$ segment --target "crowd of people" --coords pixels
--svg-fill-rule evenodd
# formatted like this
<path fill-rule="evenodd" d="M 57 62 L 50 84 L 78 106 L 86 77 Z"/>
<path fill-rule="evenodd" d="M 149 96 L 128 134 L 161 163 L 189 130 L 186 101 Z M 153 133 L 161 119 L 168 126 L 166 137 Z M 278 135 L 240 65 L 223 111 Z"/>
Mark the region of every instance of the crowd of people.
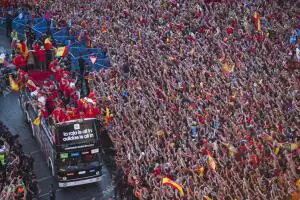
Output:
<path fill-rule="evenodd" d="M 0 121 L 0 183 L 0 191 L 1 199 L 6 200 L 10 200 L 33 199 L 38 195 L 39 191 L 35 174 L 33 172 L 33 163 L 34 161 L 32 157 L 24 154 L 22 150 L 22 145 L 20 144 L 18 138 L 20 137 L 17 135 L 12 135 L 6 126 Z"/>
<path fill-rule="evenodd" d="M 102 108 L 108 107 L 113 116 L 109 119 L 109 132 L 117 151 L 117 165 L 123 169 L 126 182 L 132 186 L 137 198 L 144 199 L 299 199 L 300 150 L 299 145 L 299 27 L 299 4 L 296 0 L 282 1 L 261 0 L 257 1 L 210 0 L 128 1 L 90 1 L 72 0 L 60 1 L 54 0 L 43 4 L 36 1 L 27 1 L 28 6 L 51 17 L 61 25 L 68 25 L 75 29 L 84 28 L 84 32 L 95 44 L 107 49 L 113 66 L 108 70 L 101 70 L 94 78 L 91 83 L 97 98 L 102 100 Z M 165 176 L 177 184 L 163 186 L 162 181 Z M 178 191 L 181 186 L 183 192 Z"/>

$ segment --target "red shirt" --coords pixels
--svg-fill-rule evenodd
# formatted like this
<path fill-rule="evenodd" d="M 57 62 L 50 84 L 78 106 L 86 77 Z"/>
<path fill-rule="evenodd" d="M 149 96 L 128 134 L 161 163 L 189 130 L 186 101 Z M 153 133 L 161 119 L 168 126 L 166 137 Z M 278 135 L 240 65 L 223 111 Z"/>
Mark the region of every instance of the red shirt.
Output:
<path fill-rule="evenodd" d="M 55 73 L 55 77 L 56 81 L 60 81 L 62 77 L 63 73 L 63 69 L 57 69 Z"/>
<path fill-rule="evenodd" d="M 23 67 L 26 66 L 26 62 L 24 58 L 20 55 L 17 55 L 13 61 L 13 64 L 16 65 L 17 70 L 18 69 Z"/>
<path fill-rule="evenodd" d="M 56 119 L 60 122 L 63 122 L 68 120 L 68 117 L 65 112 L 61 111 L 58 113 L 58 118 Z"/>
<path fill-rule="evenodd" d="M 227 35 L 228 34 L 230 35 L 233 34 L 234 29 L 231 27 L 230 27 L 226 28 Z"/>
<path fill-rule="evenodd" d="M 48 114 L 47 110 L 43 109 L 41 109 L 41 113 L 44 118 L 47 119 L 49 116 L 49 112 Z"/>
<path fill-rule="evenodd" d="M 86 109 L 85 113 L 85 117 L 88 118 L 93 118 L 98 117 L 96 116 L 100 114 L 100 109 L 95 107 L 93 107 L 91 108 Z"/>
<path fill-rule="evenodd" d="M 49 70 L 53 72 L 54 72 L 55 69 L 58 63 L 58 60 L 56 60 L 52 61 L 49 65 Z"/>

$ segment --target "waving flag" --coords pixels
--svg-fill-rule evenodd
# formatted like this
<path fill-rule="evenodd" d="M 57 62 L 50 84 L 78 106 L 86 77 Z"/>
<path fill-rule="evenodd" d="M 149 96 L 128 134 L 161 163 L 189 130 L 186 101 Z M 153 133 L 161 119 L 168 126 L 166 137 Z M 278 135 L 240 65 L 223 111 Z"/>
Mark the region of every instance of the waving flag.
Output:
<path fill-rule="evenodd" d="M 9 80 L 10 86 L 13 91 L 18 92 L 19 90 L 19 86 L 10 74 L 9 76 Z"/>
<path fill-rule="evenodd" d="M 104 21 L 102 27 L 101 26 L 101 31 L 102 33 L 106 33 L 107 31 L 107 26 L 106 21 Z"/>
<path fill-rule="evenodd" d="M 253 19 L 254 18 L 256 29 L 257 27 L 257 31 L 261 31 L 261 24 L 260 13 L 256 11 L 254 13 Z"/>
<path fill-rule="evenodd" d="M 214 159 L 209 155 L 208 156 L 208 164 L 210 169 L 215 170 L 216 168 L 216 163 Z"/>
<path fill-rule="evenodd" d="M 33 122 L 33 123 L 35 126 L 39 126 L 41 124 L 41 120 L 39 115 Z"/>
<path fill-rule="evenodd" d="M 168 185 L 174 188 L 179 191 L 180 196 L 184 196 L 183 187 L 179 184 L 176 182 L 171 180 L 170 178 L 164 177 L 162 183 L 164 185 Z"/>
<path fill-rule="evenodd" d="M 38 88 L 37 87 L 34 82 L 30 79 L 29 79 L 26 84 L 26 85 L 29 89 L 29 90 L 33 92 L 34 91 Z"/>
<path fill-rule="evenodd" d="M 68 47 L 66 46 L 64 47 L 60 47 L 56 49 L 56 57 L 65 57 L 68 53 Z"/>
<path fill-rule="evenodd" d="M 223 70 L 225 74 L 229 74 L 233 71 L 234 67 L 235 66 L 229 65 L 225 63 L 224 65 L 223 63 Z"/>

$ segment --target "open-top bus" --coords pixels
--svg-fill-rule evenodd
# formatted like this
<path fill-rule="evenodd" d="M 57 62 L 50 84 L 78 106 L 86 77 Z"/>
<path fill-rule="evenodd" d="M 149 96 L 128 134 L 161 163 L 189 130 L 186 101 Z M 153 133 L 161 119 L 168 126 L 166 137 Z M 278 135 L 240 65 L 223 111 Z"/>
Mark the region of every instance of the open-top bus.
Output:
<path fill-rule="evenodd" d="M 34 125 L 34 121 L 38 115 L 38 111 L 34 103 L 29 91 L 25 89 L 25 91 L 21 92 L 19 101 L 27 122 L 28 122 L 32 130 L 32 134 L 37 140 L 53 176 L 57 179 L 59 187 L 67 187 L 91 183 L 100 181 L 102 173 L 101 171 L 102 167 L 102 163 L 100 141 L 100 124 L 98 119 L 94 118 L 87 118 L 68 121 L 51 125 L 43 117 L 39 126 Z"/>

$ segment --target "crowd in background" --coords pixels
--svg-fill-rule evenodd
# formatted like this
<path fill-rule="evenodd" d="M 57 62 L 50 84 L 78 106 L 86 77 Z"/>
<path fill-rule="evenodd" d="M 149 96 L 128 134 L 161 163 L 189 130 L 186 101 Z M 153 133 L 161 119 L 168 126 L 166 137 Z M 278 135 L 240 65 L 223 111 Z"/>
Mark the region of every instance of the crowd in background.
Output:
<path fill-rule="evenodd" d="M 32 157 L 24 154 L 22 150 L 22 145 L 20 144 L 18 138 L 20 137 L 17 135 L 12 135 L 6 126 L 0 121 L 0 183 L 0 193 L 1 199 L 6 200 L 10 200 L 33 199 L 38 195 L 39 191 L 35 174 L 33 172 L 33 163 L 34 161 Z"/>
<path fill-rule="evenodd" d="M 25 1 L 33 11 L 47 14 L 61 25 L 70 25 L 75 30 L 80 27 L 85 29 L 85 36 L 91 39 L 94 43 L 108 50 L 113 67 L 108 70 L 102 70 L 94 76 L 93 87 L 97 98 L 101 99 L 103 108 L 108 107 L 112 115 L 109 121 L 109 132 L 117 150 L 117 162 L 124 172 L 125 179 L 134 189 L 136 197 L 142 199 L 270 199 L 299 199 L 300 150 L 299 145 L 299 60 L 299 3 L 295 1 L 272 0 L 249 1 L 213 0 L 125 1 L 121 0 L 111 1 L 52 0 L 47 3 L 35 1 Z M 167 177 L 182 186 L 184 193 L 182 197 L 173 186 L 162 185 L 162 177 Z M 255 13 L 260 15 L 258 29 L 257 18 Z"/>

